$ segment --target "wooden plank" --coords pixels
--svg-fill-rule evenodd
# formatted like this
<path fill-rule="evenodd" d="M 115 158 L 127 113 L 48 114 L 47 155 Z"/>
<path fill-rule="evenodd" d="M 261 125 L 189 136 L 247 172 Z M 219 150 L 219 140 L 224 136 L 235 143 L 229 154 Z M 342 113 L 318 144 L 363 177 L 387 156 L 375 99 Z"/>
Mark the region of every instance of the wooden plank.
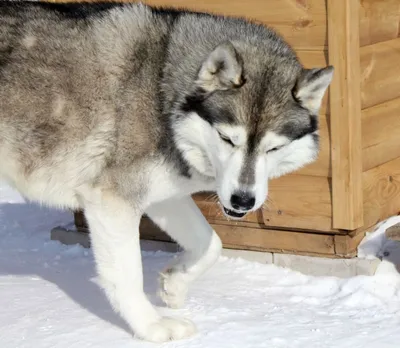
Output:
<path fill-rule="evenodd" d="M 391 216 L 396 215 L 400 212 L 400 157 L 396 159 L 377 167 L 371 169 L 363 173 L 364 206 L 364 216 L 365 226 L 371 226 Z"/>
<path fill-rule="evenodd" d="M 357 250 L 359 245 L 366 234 L 366 230 L 367 229 L 363 228 L 358 230 L 354 233 L 345 235 L 334 235 L 335 254 L 337 257 L 350 258 L 357 256 Z"/>
<path fill-rule="evenodd" d="M 400 32 L 400 0 L 360 0 L 360 45 L 364 46 L 397 38 Z"/>
<path fill-rule="evenodd" d="M 400 156 L 400 97 L 391 101 L 371 107 L 362 111 L 362 124 L 363 172 L 372 168 L 395 159 Z"/>
<path fill-rule="evenodd" d="M 361 93 L 362 107 L 363 109 L 394 99 L 400 97 L 400 38 L 367 46 L 361 48 Z"/>
<path fill-rule="evenodd" d="M 332 218 L 332 212 L 330 186 L 330 179 L 325 177 L 317 177 L 298 175 L 287 175 L 277 179 L 270 181 L 269 190 L 269 198 L 264 207 L 256 212 L 249 214 L 244 218 L 244 222 L 258 223 L 260 226 L 264 225 L 270 228 L 285 228 L 307 230 L 330 231 L 332 228 L 331 222 Z M 217 203 L 209 196 L 195 195 L 195 199 L 197 204 L 207 219 L 215 221 L 226 221 L 226 219 Z"/>
<path fill-rule="evenodd" d="M 361 119 L 360 83 L 359 66 L 359 0 L 328 0 L 328 28 L 329 62 L 335 69 L 334 77 L 330 87 L 331 148 L 332 164 L 332 190 L 333 228 L 352 230 L 363 225 L 362 183 L 361 178 L 362 170 Z"/>
<path fill-rule="evenodd" d="M 326 11 L 325 0 L 249 0 L 245 2 L 241 0 L 144 0 L 141 2 L 155 6 L 164 6 L 184 8 L 197 11 L 209 12 L 218 14 L 244 17 L 269 25 L 284 36 L 286 40 L 296 48 L 303 49 L 315 49 L 320 50 L 325 48 L 326 42 Z M 52 2 L 77 2 L 77 0 L 49 0 Z M 124 2 L 135 2 L 130 0 L 121 0 Z M 89 1 L 94 2 L 97 0 L 90 0 Z"/>
<path fill-rule="evenodd" d="M 225 247 L 239 249 L 264 251 L 277 252 L 318 254 L 323 255 L 334 255 L 334 243 L 333 236 L 329 235 L 318 234 L 298 232 L 292 232 L 268 229 L 259 229 L 219 225 L 211 225 L 220 237 Z"/>
<path fill-rule="evenodd" d="M 264 223 L 268 226 L 278 226 L 282 228 L 309 229 L 307 230 L 331 231 L 332 225 L 331 183 L 329 178 L 325 177 L 317 177 L 298 175 L 287 175 L 275 180 L 270 180 L 269 193 L 269 199 L 263 212 Z"/>
<path fill-rule="evenodd" d="M 220 237 L 223 243 L 224 247 L 236 249 L 275 252 L 284 252 L 291 253 L 334 257 L 334 240 L 333 235 L 329 235 L 299 232 L 275 230 L 271 229 L 248 228 L 240 226 L 231 226 L 216 224 L 210 224 Z M 172 240 L 147 218 L 143 218 L 141 225 L 141 239 L 168 241 Z"/>

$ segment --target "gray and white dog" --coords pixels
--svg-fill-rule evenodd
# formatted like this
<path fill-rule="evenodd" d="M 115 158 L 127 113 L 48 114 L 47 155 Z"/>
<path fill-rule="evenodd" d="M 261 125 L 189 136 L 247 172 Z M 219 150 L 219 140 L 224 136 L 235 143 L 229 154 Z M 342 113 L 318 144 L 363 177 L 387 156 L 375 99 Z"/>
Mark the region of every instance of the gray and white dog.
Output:
<path fill-rule="evenodd" d="M 101 283 L 110 302 L 140 338 L 157 342 L 185 338 L 195 333 L 195 326 L 189 320 L 161 317 L 144 294 L 138 226 L 141 216 L 145 213 L 185 249 L 178 262 L 170 266 L 161 276 L 161 298 L 172 308 L 183 304 L 189 285 L 211 266 L 220 254 L 221 242 L 189 195 L 199 191 L 216 191 L 223 211 L 228 217 L 239 218 L 261 206 L 268 195 L 268 179 L 293 171 L 316 159 L 318 152 L 318 112 L 325 92 L 332 79 L 333 67 L 304 69 L 287 43 L 269 28 L 241 19 L 182 11 L 156 9 L 139 4 L 43 4 L 24 2 L 2 3 L 0 8 L 0 175 L 29 199 L 52 206 L 84 210 L 91 230 L 92 245 Z"/>

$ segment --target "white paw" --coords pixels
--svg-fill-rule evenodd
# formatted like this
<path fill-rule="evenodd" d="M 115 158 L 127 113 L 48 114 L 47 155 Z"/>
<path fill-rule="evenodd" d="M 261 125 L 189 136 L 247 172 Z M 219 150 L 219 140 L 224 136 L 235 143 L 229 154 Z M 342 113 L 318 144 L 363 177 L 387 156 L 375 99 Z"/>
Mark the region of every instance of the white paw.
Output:
<path fill-rule="evenodd" d="M 158 321 L 149 325 L 146 329 L 144 333 L 138 334 L 141 339 L 152 342 L 159 343 L 187 338 L 194 335 L 197 331 L 195 325 L 190 321 L 186 319 L 178 319 L 167 317 L 163 317 Z"/>
<path fill-rule="evenodd" d="M 173 308 L 182 308 L 187 295 L 188 289 L 187 281 L 185 279 L 185 275 L 179 272 L 175 272 L 171 269 L 160 275 L 160 285 L 159 296 L 168 307 Z"/>

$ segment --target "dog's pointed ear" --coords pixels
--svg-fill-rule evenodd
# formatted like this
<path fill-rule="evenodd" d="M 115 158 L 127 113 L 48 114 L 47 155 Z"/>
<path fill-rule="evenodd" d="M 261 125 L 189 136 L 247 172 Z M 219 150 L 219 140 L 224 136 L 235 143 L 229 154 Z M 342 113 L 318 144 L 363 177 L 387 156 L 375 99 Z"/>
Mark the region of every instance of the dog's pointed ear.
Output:
<path fill-rule="evenodd" d="M 309 110 L 314 114 L 318 114 L 321 104 L 324 95 L 326 91 L 332 80 L 334 69 L 332 66 L 330 66 L 320 69 L 304 69 L 298 79 L 293 91 L 293 94 L 295 98 L 301 105 Z"/>
<path fill-rule="evenodd" d="M 240 87 L 244 84 L 243 73 L 243 62 L 231 42 L 224 42 L 214 49 L 203 62 L 197 76 L 196 85 L 207 92 L 213 92 L 217 90 L 226 90 Z"/>

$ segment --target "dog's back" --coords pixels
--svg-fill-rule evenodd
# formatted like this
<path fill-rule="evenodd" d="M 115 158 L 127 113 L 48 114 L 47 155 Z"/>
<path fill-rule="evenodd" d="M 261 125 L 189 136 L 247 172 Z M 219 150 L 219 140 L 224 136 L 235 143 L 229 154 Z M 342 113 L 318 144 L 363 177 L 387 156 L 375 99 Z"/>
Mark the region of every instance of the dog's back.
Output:
<path fill-rule="evenodd" d="M 159 44 L 165 34 L 167 27 L 155 22 L 147 8 L 139 5 L 99 4 L 68 4 L 2 3 L 0 7 L 0 145 L 0 176 L 4 176 L 30 198 L 42 197 L 56 205 L 79 206 L 73 192 L 78 186 L 92 183 L 110 161 L 128 161 L 146 152 L 151 152 L 159 131 L 154 115 L 156 109 L 157 79 L 160 73 L 155 69 L 158 59 L 162 59 L 163 46 Z M 116 147 L 130 150 L 129 157 Z M 60 189 L 64 194 L 62 198 L 59 194 Z M 119 117 L 115 118 L 117 108 Z"/>

